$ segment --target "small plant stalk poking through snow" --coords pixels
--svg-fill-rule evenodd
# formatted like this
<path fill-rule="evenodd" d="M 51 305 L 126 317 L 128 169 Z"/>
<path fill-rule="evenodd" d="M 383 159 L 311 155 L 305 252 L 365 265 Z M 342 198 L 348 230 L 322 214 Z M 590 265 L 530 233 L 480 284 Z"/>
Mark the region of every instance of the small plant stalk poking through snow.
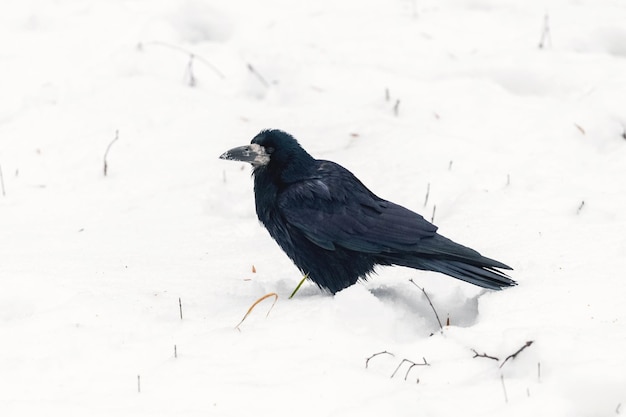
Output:
<path fill-rule="evenodd" d="M 541 37 L 539 44 L 539 48 L 542 49 L 548 46 L 552 47 L 552 42 L 551 38 L 549 20 L 549 16 L 547 13 L 544 17 L 544 22 L 543 29 Z"/>
<path fill-rule="evenodd" d="M 586 135 L 586 133 L 585 129 L 581 126 L 575 123 L 574 125 L 582 135 Z"/>
<path fill-rule="evenodd" d="M 305 275 L 293 291 L 289 297 L 289 299 L 292 299 L 305 281 L 308 277 L 308 274 L 305 274 Z"/>
<path fill-rule="evenodd" d="M 504 377 L 501 373 L 501 380 L 503 391 L 505 402 L 506 403 L 508 403 L 508 397 L 505 384 L 504 381 Z"/>
<path fill-rule="evenodd" d="M 107 157 L 110 150 L 114 142 L 115 143 L 119 138 L 119 130 L 116 130 L 114 139 L 109 143 L 106 149 L 104 156 L 103 172 L 105 177 L 107 176 L 108 170 L 108 166 Z"/>
<path fill-rule="evenodd" d="M 264 85 L 264 87 L 268 88 L 271 86 L 270 85 L 262 75 L 249 63 L 247 65 L 248 70 L 253 74 L 254 74 L 257 79 L 258 79 L 260 83 Z"/>
<path fill-rule="evenodd" d="M 194 74 L 193 69 L 193 64 L 195 56 L 194 54 L 190 54 L 189 56 L 189 60 L 188 62 L 186 75 L 187 81 L 188 86 L 194 88 L 197 84 L 197 80 Z"/>

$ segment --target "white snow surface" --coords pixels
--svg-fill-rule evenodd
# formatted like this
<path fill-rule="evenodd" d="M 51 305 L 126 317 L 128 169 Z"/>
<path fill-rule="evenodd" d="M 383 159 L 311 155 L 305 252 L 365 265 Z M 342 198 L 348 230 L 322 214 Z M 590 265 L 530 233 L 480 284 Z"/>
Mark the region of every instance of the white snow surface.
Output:
<path fill-rule="evenodd" d="M 0 213 L 0 416 L 287 416 L 608 416 L 626 413 L 626 4 L 620 0 L 423 0 L 299 1 L 135 0 L 4 0 L 0 5 L 0 164 L 3 180 Z M 313 156 L 342 163 L 380 196 L 434 218 L 442 234 L 513 267 L 518 286 L 496 293 L 439 274 L 402 268 L 380 268 L 372 278 L 331 296 L 307 282 L 293 299 L 287 299 L 302 275 L 257 222 L 249 166 L 217 159 L 224 150 L 244 144 L 264 128 L 279 128 L 292 133 Z M 256 300 L 273 291 L 279 298 L 266 318 L 274 297 L 261 301 L 236 331 L 235 327 Z M 409 279 L 425 289 L 445 327 L 441 332 L 427 298 Z M 119 138 L 109 149 L 107 177 L 103 172 L 104 153 L 118 131 Z M 502 364 L 528 341 L 533 344 Z"/>

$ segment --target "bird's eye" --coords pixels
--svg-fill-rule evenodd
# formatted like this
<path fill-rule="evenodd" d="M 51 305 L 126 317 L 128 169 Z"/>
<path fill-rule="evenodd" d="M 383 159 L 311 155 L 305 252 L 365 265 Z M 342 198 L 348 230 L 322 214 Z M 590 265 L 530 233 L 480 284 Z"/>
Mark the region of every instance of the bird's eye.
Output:
<path fill-rule="evenodd" d="M 267 154 L 271 154 L 273 153 L 275 149 L 272 147 L 266 147 L 265 150 Z"/>

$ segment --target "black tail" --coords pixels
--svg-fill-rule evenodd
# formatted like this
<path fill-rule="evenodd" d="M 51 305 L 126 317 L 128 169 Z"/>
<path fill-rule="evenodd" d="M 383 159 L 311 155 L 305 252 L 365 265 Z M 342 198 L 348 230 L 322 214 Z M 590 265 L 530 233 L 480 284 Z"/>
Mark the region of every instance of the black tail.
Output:
<path fill-rule="evenodd" d="M 456 243 L 451 240 L 440 235 L 436 234 L 432 238 L 424 239 L 416 252 L 397 253 L 385 256 L 386 260 L 392 264 L 424 270 L 428 270 L 442 273 L 478 286 L 494 290 L 499 290 L 503 288 L 517 285 L 517 283 L 499 269 L 512 270 L 508 265 L 483 256 L 474 250 Z"/>
<path fill-rule="evenodd" d="M 461 261 L 456 260 L 434 259 L 421 259 L 419 263 L 421 265 L 419 269 L 424 269 L 439 272 L 484 288 L 495 290 L 499 290 L 503 288 L 517 285 L 517 283 L 508 276 L 491 265 L 479 266 Z M 498 266 L 503 269 L 503 263 Z M 504 269 L 511 269 L 509 266 Z"/>

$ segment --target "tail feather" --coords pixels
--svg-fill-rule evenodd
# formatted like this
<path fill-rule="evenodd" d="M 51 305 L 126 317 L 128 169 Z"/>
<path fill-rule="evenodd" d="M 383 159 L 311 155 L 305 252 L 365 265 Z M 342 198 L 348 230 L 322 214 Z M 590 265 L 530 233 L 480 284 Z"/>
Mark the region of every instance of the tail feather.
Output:
<path fill-rule="evenodd" d="M 484 256 L 472 249 L 457 243 L 436 233 L 432 238 L 424 239 L 413 257 L 410 253 L 397 254 L 396 264 L 421 269 L 436 271 L 476 285 L 482 287 L 497 290 L 518 284 L 501 270 L 513 270 L 508 265 Z"/>
<path fill-rule="evenodd" d="M 495 290 L 499 290 L 503 288 L 517 285 L 518 284 L 507 275 L 491 266 L 478 266 L 460 261 L 432 259 L 433 260 L 422 260 L 421 264 L 427 269 L 445 274 L 467 282 L 485 288 Z"/>
<path fill-rule="evenodd" d="M 512 268 L 504 264 L 494 260 L 480 256 L 469 258 L 435 257 L 430 258 L 402 255 L 398 254 L 394 256 L 386 256 L 385 259 L 387 263 L 423 270 L 428 270 L 442 273 L 478 286 L 494 290 L 498 290 L 508 287 L 517 285 L 517 282 L 513 280 L 507 275 L 498 269 L 512 270 Z"/>

